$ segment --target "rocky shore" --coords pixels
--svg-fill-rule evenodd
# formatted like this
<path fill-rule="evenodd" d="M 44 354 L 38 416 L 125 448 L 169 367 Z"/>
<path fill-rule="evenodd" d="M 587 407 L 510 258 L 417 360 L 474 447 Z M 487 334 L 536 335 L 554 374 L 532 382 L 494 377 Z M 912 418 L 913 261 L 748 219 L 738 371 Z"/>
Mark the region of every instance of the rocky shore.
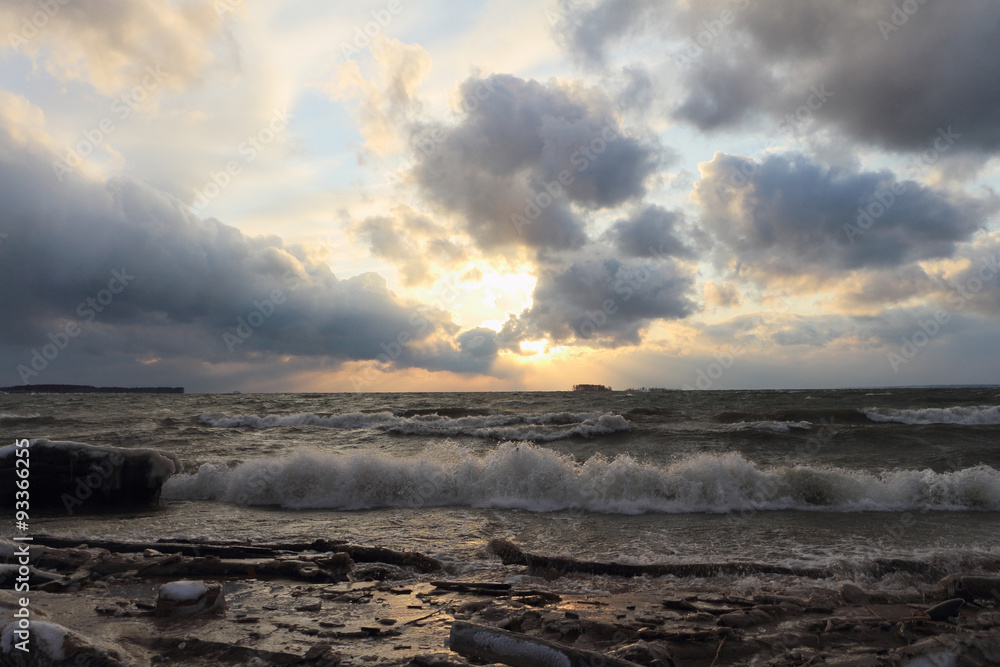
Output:
<path fill-rule="evenodd" d="M 635 566 L 546 558 L 504 541 L 491 542 L 490 552 L 516 568 L 504 581 L 473 581 L 451 573 L 441 563 L 426 555 L 322 540 L 307 544 L 88 543 L 38 536 L 30 547 L 30 653 L 16 649 L 21 592 L 12 591 L 18 571 L 14 542 L 0 542 L 0 611 L 0 665 L 149 665 L 165 663 L 189 665 L 415 665 L 458 666 L 476 664 L 597 666 L 644 665 L 987 665 L 1000 663 L 1000 562 L 992 572 L 946 575 L 937 585 L 873 591 L 819 572 L 776 572 L 752 594 L 737 593 L 718 578 L 730 576 L 732 565 L 703 564 L 672 572 L 668 566 Z M 769 569 L 766 564 L 742 564 L 749 577 Z M 632 577 L 643 577 L 643 588 L 619 592 Z"/>

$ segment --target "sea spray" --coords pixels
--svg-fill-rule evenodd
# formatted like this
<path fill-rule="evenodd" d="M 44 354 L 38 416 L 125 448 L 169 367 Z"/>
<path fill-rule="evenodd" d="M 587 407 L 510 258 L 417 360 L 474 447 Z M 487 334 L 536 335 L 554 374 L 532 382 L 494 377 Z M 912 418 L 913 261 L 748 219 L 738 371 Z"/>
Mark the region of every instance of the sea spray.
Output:
<path fill-rule="evenodd" d="M 569 456 L 528 443 L 506 443 L 481 456 L 454 445 L 434 446 L 418 456 L 394 456 L 374 450 L 333 452 L 302 448 L 284 457 L 266 457 L 234 465 L 204 464 L 194 474 L 173 476 L 163 488 L 164 499 L 209 500 L 300 509 L 315 508 L 350 510 L 384 507 L 444 506 L 518 509 L 539 512 L 574 510 L 618 514 L 667 513 L 724 513 L 751 510 L 812 510 L 833 511 L 1000 510 L 1000 472 L 984 465 L 943 473 L 926 470 L 891 470 L 876 474 L 833 467 L 793 466 L 758 466 L 737 453 L 694 455 L 668 465 L 653 465 L 624 454 L 609 458 L 596 454 L 581 464 Z"/>

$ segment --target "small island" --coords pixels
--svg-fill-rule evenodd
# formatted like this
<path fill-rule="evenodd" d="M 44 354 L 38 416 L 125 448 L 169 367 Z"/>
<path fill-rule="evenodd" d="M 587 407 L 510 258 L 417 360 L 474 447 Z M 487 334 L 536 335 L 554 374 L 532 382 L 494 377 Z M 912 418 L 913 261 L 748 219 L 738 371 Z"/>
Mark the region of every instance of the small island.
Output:
<path fill-rule="evenodd" d="M 8 387 L 0 387 L 0 392 L 11 394 L 28 394 L 32 393 L 57 394 L 88 393 L 112 393 L 116 394 L 147 393 L 171 393 L 184 394 L 184 387 L 98 387 L 86 385 L 46 384 L 28 384 Z"/>
<path fill-rule="evenodd" d="M 597 384 L 575 384 L 572 389 L 574 391 L 610 391 L 612 390 L 610 386 L 603 385 Z"/>

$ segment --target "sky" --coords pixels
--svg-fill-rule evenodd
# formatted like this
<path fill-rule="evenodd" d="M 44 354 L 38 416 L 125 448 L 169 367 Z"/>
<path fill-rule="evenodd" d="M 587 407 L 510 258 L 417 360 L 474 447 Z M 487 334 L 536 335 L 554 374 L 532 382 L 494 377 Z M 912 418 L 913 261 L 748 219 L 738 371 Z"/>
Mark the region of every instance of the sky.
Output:
<path fill-rule="evenodd" d="M 57 383 L 184 387 L 189 391 L 440 391 L 563 390 L 577 383 L 695 389 L 854 387 L 1000 383 L 1000 197 L 1000 40 L 1000 4 L 989 0 L 850 0 L 790 3 L 783 0 L 379 1 L 336 3 L 265 0 L 0 0 L 0 385 Z"/>

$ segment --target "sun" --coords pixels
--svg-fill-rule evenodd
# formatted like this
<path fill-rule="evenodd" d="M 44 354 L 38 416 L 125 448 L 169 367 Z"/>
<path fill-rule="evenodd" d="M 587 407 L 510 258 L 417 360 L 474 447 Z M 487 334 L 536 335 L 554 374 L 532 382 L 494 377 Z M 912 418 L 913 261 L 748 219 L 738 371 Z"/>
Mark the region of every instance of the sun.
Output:
<path fill-rule="evenodd" d="M 527 355 L 541 355 L 546 352 L 549 341 L 546 338 L 541 340 L 529 341 L 520 341 L 520 347 L 521 353 Z"/>

